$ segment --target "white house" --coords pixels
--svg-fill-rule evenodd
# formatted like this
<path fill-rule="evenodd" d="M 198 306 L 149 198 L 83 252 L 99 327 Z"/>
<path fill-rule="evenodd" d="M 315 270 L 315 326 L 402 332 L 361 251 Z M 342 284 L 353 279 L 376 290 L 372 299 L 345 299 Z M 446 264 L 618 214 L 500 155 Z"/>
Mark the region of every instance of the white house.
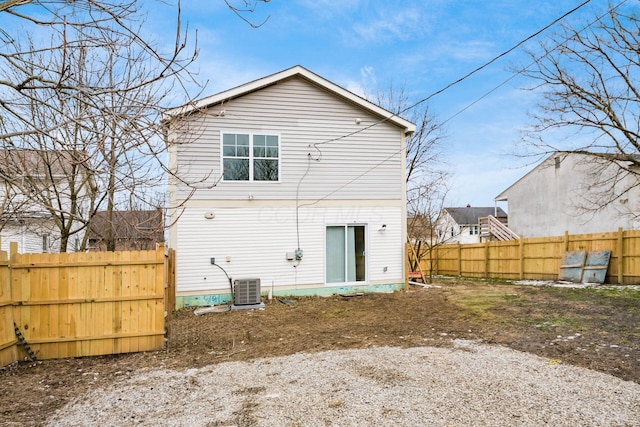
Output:
<path fill-rule="evenodd" d="M 47 204 L 55 209 L 57 201 L 61 203 L 59 208 L 64 211 L 69 210 L 68 181 L 68 167 L 72 162 L 67 157 L 65 151 L 20 149 L 0 150 L 0 222 L 1 250 L 8 251 L 11 242 L 17 242 L 19 253 L 59 252 L 60 246 L 60 232 L 51 213 L 52 209 L 43 205 Z M 82 236 L 78 235 L 69 243 L 68 251 L 74 250 Z M 74 180 L 80 181 L 83 177 L 73 176 Z M 50 199 L 49 195 L 57 195 L 57 199 Z"/>
<path fill-rule="evenodd" d="M 637 175 L 625 173 L 619 166 L 628 167 L 627 162 L 610 157 L 601 160 L 582 154 L 562 152 L 557 152 L 548 157 L 533 169 L 497 196 L 494 200 L 508 203 L 509 227 L 520 236 L 529 237 L 558 236 L 566 231 L 572 234 L 583 234 L 615 231 L 621 228 L 627 230 L 640 228 L 638 213 L 640 209 L 640 187 Z"/>
<path fill-rule="evenodd" d="M 503 223 L 507 223 L 507 215 L 504 210 L 498 207 L 472 207 L 468 205 L 465 207 L 447 207 L 443 208 L 436 222 L 436 229 L 439 243 L 459 243 L 463 244 L 474 243 L 481 243 L 482 237 L 480 219 L 492 216 Z"/>
<path fill-rule="evenodd" d="M 395 115 L 300 66 L 296 66 L 167 112 L 164 118 L 169 148 L 169 163 L 173 173 L 169 193 L 172 212 L 169 245 L 176 249 L 177 305 L 210 305 L 231 300 L 230 280 L 260 279 L 262 292 L 285 295 L 326 294 L 361 291 L 391 291 L 404 284 L 406 225 L 405 167 L 405 138 L 415 130 L 415 125 Z"/>

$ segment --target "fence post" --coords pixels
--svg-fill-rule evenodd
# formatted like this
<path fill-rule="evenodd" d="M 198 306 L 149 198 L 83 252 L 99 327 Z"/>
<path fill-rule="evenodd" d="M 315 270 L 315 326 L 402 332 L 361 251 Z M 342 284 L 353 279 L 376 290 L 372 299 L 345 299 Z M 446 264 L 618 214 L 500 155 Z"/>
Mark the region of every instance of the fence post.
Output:
<path fill-rule="evenodd" d="M 519 275 L 519 279 L 524 281 L 525 277 L 525 270 L 524 272 L 525 263 L 524 250 L 525 246 L 524 241 L 524 237 L 520 235 L 519 244 Z"/>
<path fill-rule="evenodd" d="M 485 241 L 485 278 L 489 278 L 489 259 L 490 261 L 489 254 L 489 240 Z"/>
<path fill-rule="evenodd" d="M 617 249 L 617 253 L 618 257 L 617 259 L 618 275 L 618 284 L 624 284 L 624 250 L 624 234 L 623 229 L 621 226 L 618 230 Z"/>
<path fill-rule="evenodd" d="M 18 243 L 14 241 L 10 242 L 9 255 L 9 276 L 11 285 L 11 289 L 12 301 L 16 302 L 15 300 L 18 295 L 21 303 L 23 300 L 22 295 L 22 289 L 17 290 L 17 287 L 14 287 L 14 273 L 12 265 L 16 262 L 16 257 L 18 253 Z M 19 306 L 15 306 L 14 311 L 14 321 L 19 324 L 21 323 L 18 320 L 20 316 L 18 314 Z"/>
<path fill-rule="evenodd" d="M 407 290 L 409 289 L 409 275 L 412 269 L 411 270 L 410 254 L 409 249 L 410 243 L 406 242 L 405 245 L 404 256 L 405 262 L 404 271 L 405 269 L 404 281 L 405 281 L 404 285 L 404 289 Z"/>
<path fill-rule="evenodd" d="M 461 277 L 462 275 L 462 263 L 461 248 L 461 244 L 458 240 L 457 245 L 457 262 L 458 264 L 457 269 L 457 273 L 458 277 Z"/>
<path fill-rule="evenodd" d="M 18 253 L 18 243 L 14 241 L 10 242 L 8 263 L 9 273 L 9 278 L 10 284 L 9 284 L 11 299 L 14 304 L 12 311 L 13 322 L 18 325 L 22 325 L 22 319 L 23 313 L 21 308 L 23 306 L 15 304 L 24 301 L 22 289 L 18 289 L 14 282 L 15 278 L 13 265 L 15 264 Z M 15 352 L 16 360 L 19 360 L 19 354 L 18 345 L 16 342 Z"/>
<path fill-rule="evenodd" d="M 0 342 L 0 368 L 4 366 L 19 360 L 17 342 L 14 332 L 14 328 L 13 324 L 15 319 L 12 290 L 10 262 L 6 251 L 2 251 L 0 246 Z"/>
<path fill-rule="evenodd" d="M 563 251 L 566 252 L 569 250 L 569 234 L 568 230 L 565 230 L 563 237 Z"/>

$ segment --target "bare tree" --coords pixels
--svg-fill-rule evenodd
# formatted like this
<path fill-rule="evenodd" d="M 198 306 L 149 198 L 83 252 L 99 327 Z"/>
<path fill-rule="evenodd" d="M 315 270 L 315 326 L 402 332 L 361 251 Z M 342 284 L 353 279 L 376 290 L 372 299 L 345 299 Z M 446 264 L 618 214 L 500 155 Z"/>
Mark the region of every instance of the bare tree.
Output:
<path fill-rule="evenodd" d="M 56 1 L 4 1 L 0 11 L 13 16 L 23 23 L 20 34 L 43 33 L 42 28 L 46 28 L 45 40 L 40 43 L 31 38 L 26 42 L 22 41 L 20 35 L 1 30 L 0 38 L 3 48 L 0 52 L 0 68 L 13 70 L 12 78 L 0 77 L 0 87 L 4 87 L 0 99 L 1 114 L 15 118 L 23 127 L 1 137 L 8 137 L 30 133 L 48 133 L 56 131 L 54 127 L 35 128 L 22 114 L 21 106 L 29 99 L 35 100 L 37 91 L 45 90 L 64 91 L 86 97 L 97 96 L 122 89 L 87 85 L 79 86 L 73 79 L 73 65 L 64 60 L 57 64 L 58 69 L 52 69 L 53 64 L 32 62 L 28 59 L 46 60 L 46 54 L 73 48 L 82 45 L 86 51 L 93 49 L 107 49 L 109 42 L 126 39 L 132 50 L 144 52 L 148 67 L 153 70 L 153 77 L 140 84 L 147 85 L 182 74 L 195 58 L 196 52 L 187 52 L 187 39 L 181 27 L 179 2 L 176 11 L 175 43 L 167 52 L 163 52 L 142 36 L 141 25 L 145 17 L 139 12 L 137 0 L 117 1 L 102 0 Z"/>
<path fill-rule="evenodd" d="M 422 185 L 415 187 L 413 197 L 408 201 L 409 207 L 409 215 L 407 229 L 412 252 L 410 258 L 412 271 L 418 271 L 423 260 L 428 259 L 429 265 L 428 281 L 431 282 L 436 259 L 434 257 L 436 247 L 445 243 L 438 234 L 437 226 L 449 189 L 450 174 L 444 170 L 430 172 L 429 179 L 422 180 Z"/>
<path fill-rule="evenodd" d="M 534 123 L 526 138 L 529 154 L 548 154 L 558 151 L 580 154 L 591 170 L 588 186 L 584 191 L 590 196 L 578 207 L 588 210 L 600 209 L 625 196 L 631 190 L 640 186 L 640 26 L 637 9 L 620 5 L 614 7 L 610 6 L 606 13 L 587 23 L 583 23 L 580 28 L 564 25 L 561 30 L 540 44 L 541 52 L 531 52 L 532 63 L 519 71 L 538 82 L 532 89 L 543 93 L 534 117 Z M 550 142 L 550 138 L 558 138 L 559 134 L 569 135 L 570 142 L 568 146 L 557 140 Z"/>
<path fill-rule="evenodd" d="M 430 254 L 432 246 L 438 242 L 434 235 L 436 220 L 442 209 L 448 189 L 448 183 L 450 176 L 443 158 L 443 153 L 441 145 L 445 137 L 443 127 L 429 109 L 428 104 L 421 104 L 409 109 L 412 104 L 403 88 L 397 89 L 392 85 L 385 91 L 379 93 L 373 98 L 377 104 L 394 113 L 408 112 L 408 119 L 416 124 L 416 132 L 406 139 L 406 180 L 408 223 L 407 228 L 409 243 L 411 247 L 412 270 L 416 268 L 424 258 Z"/>
<path fill-rule="evenodd" d="M 85 249 L 87 242 L 86 231 L 98 210 L 107 211 L 103 228 L 107 249 L 115 249 L 114 213 L 118 209 L 156 209 L 164 204 L 164 173 L 171 173 L 165 162 L 165 148 L 160 119 L 162 110 L 171 103 L 184 103 L 195 96 L 187 93 L 186 86 L 199 87 L 188 70 L 198 54 L 194 43 L 192 49 L 181 21 L 179 0 L 176 7 L 175 42 L 164 51 L 143 34 L 144 15 L 137 0 L 114 1 L 110 0 L 0 0 L 0 13 L 23 23 L 24 28 L 13 32 L 0 28 L 0 150 L 24 153 L 39 166 L 36 171 L 17 164 L 1 177 L 14 190 L 30 197 L 30 203 L 53 219 L 60 236 L 60 251 L 66 251 L 72 235 L 81 240 L 76 249 Z M 253 27 L 260 27 L 262 23 L 254 24 L 248 17 L 263 0 L 241 1 L 223 0 L 234 13 Z M 41 169 L 49 169 L 58 173 L 45 179 Z M 160 7 L 169 7 L 164 1 L 158 0 Z M 11 204 L 13 217 L 18 213 Z"/>
<path fill-rule="evenodd" d="M 409 99 L 404 88 L 397 89 L 391 84 L 387 90 L 379 92 L 376 96 L 368 96 L 377 104 L 393 113 L 406 115 L 408 120 L 416 124 L 416 131 L 406 140 L 406 170 L 407 198 L 410 205 L 411 201 L 424 195 L 425 183 L 442 180 L 449 177 L 443 172 L 446 168 L 441 145 L 445 137 L 445 133 L 443 127 L 429 108 L 428 104 L 419 104 L 412 107 L 413 103 Z"/>
<path fill-rule="evenodd" d="M 256 10 L 258 3 L 267 3 L 271 0 L 224 0 L 225 3 L 229 8 L 233 12 L 253 28 L 258 28 L 266 23 L 270 16 L 267 16 L 265 19 L 258 23 L 256 23 L 251 19 L 247 18 L 247 15 L 253 14 Z"/>
<path fill-rule="evenodd" d="M 186 39 L 182 35 L 178 16 L 175 47 L 166 55 L 140 36 L 143 17 L 136 11 L 136 1 L 114 3 L 84 0 L 75 2 L 35 2 L 48 12 L 49 20 L 18 13 L 19 5 L 2 9 L 31 23 L 46 24 L 50 35 L 46 41 L 5 36 L 0 79 L 0 113 L 2 117 L 0 143 L 4 152 L 27 153 L 37 168 L 13 167 L 13 174 L 4 174 L 3 178 L 15 189 L 26 195 L 53 219 L 60 236 L 60 251 L 67 251 L 71 235 L 82 236 L 98 209 L 107 210 L 105 233 L 108 249 L 115 249 L 111 217 L 114 210 L 154 200 L 147 193 L 163 184 L 164 148 L 159 119 L 169 96 L 190 76 L 186 68 L 194 61 L 197 51 L 186 52 Z M 77 248 L 85 249 L 86 235 Z"/>

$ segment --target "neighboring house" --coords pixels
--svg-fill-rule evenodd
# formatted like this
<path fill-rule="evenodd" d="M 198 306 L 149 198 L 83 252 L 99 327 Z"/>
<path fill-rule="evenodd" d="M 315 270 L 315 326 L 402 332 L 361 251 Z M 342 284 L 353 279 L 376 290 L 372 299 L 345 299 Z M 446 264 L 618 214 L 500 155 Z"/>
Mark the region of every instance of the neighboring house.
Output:
<path fill-rule="evenodd" d="M 572 234 L 583 234 L 615 231 L 619 228 L 628 229 L 640 229 L 638 214 L 640 210 L 640 187 L 637 174 L 620 175 L 621 169 L 609 159 L 600 161 L 590 156 L 575 153 L 557 152 L 547 158 L 494 199 L 508 203 L 509 219 L 509 227 L 521 236 L 530 237 L 559 236 L 566 231 Z M 602 207 L 603 200 L 611 199 L 612 194 L 614 201 Z M 628 167 L 628 162 L 618 161 L 622 167 Z"/>
<path fill-rule="evenodd" d="M 69 161 L 64 151 L 17 149 L 0 151 L 0 236 L 2 237 L 1 250 L 8 250 L 10 242 L 17 242 L 19 252 L 24 253 L 53 252 L 59 251 L 60 235 L 50 211 L 43 207 L 43 199 L 48 197 L 47 192 L 57 187 L 58 194 L 65 194 L 64 188 L 66 184 L 62 184 L 66 178 L 65 166 Z M 73 250 L 82 236 L 77 236 L 68 249 Z M 46 202 L 51 203 L 49 198 Z"/>
<path fill-rule="evenodd" d="M 472 207 L 468 204 L 467 207 L 444 207 L 436 222 L 436 227 L 439 243 L 479 243 L 490 238 L 490 236 L 482 236 L 481 225 L 481 218 L 492 216 L 505 225 L 507 224 L 507 215 L 504 210 L 498 207 Z"/>
<path fill-rule="evenodd" d="M 228 276 L 232 279 L 260 279 L 263 293 L 268 291 L 281 294 L 328 294 L 363 290 L 388 291 L 403 286 L 405 265 L 404 248 L 406 241 L 405 137 L 415 131 L 415 125 L 346 90 L 299 65 L 167 112 L 164 119 L 169 147 L 170 167 L 175 175 L 170 181 L 170 207 L 177 207 L 170 220 L 170 246 L 176 249 L 177 305 L 206 305 L 229 301 L 230 291 Z"/>
<path fill-rule="evenodd" d="M 162 212 L 159 208 L 155 210 L 125 211 L 114 211 L 111 220 L 116 251 L 143 250 L 154 250 L 157 243 L 164 243 L 164 224 Z M 95 214 L 91 221 L 88 238 L 88 250 L 93 251 L 105 251 L 107 248 L 106 238 L 107 222 L 107 212 L 101 211 Z"/>

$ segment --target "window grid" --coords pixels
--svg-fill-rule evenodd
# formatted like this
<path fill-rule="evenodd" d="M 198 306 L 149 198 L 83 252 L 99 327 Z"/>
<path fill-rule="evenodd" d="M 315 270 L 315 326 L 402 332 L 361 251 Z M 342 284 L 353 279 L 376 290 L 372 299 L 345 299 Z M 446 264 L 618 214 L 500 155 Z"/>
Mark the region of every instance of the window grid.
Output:
<path fill-rule="evenodd" d="M 228 181 L 279 181 L 280 161 L 279 136 L 267 134 L 235 133 L 222 133 L 222 160 L 223 180 Z"/>

